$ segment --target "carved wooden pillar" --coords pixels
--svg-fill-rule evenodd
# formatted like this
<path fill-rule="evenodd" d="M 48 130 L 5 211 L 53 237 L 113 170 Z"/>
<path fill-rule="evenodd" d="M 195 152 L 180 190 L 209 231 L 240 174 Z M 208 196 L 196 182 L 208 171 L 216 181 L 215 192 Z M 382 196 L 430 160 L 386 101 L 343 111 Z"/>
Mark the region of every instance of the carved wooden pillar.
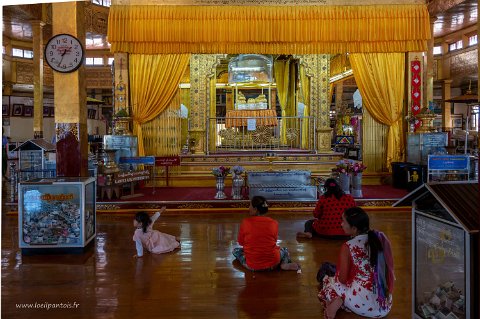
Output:
<path fill-rule="evenodd" d="M 429 101 L 433 101 L 433 91 L 434 71 L 433 66 L 434 68 L 434 56 L 433 52 L 434 44 L 434 35 L 433 33 L 434 23 L 437 18 L 435 17 L 430 17 L 430 22 L 431 38 L 427 42 L 427 47 L 425 69 L 424 96 L 424 106 L 427 107 L 429 106 Z"/>
<path fill-rule="evenodd" d="M 316 119 L 316 125 L 314 133 L 316 136 L 316 148 L 319 153 L 327 153 L 332 152 L 331 148 L 332 130 L 330 127 L 330 121 L 329 112 L 330 110 L 328 90 L 329 86 L 329 79 L 330 59 L 329 55 L 324 54 L 320 55 L 313 55 L 298 55 L 293 56 L 300 60 L 300 64 L 305 65 L 307 75 L 310 79 L 310 97 L 311 113 Z"/>
<path fill-rule="evenodd" d="M 33 124 L 34 138 L 43 138 L 43 88 L 44 84 L 43 69 L 43 41 L 43 27 L 46 23 L 36 20 L 35 21 L 31 21 L 33 34 L 33 65 L 34 101 Z"/>
<path fill-rule="evenodd" d="M 442 131 L 450 131 L 452 127 L 451 116 L 451 103 L 447 102 L 443 102 L 446 100 L 451 98 L 451 86 L 452 80 L 443 80 L 442 83 Z"/>
<path fill-rule="evenodd" d="M 114 113 L 116 113 L 122 109 L 126 110 L 129 116 L 129 102 L 128 98 L 129 94 L 129 89 L 127 84 L 129 83 L 128 79 L 129 75 L 128 64 L 128 54 L 122 52 L 120 53 L 114 53 Z"/>
<path fill-rule="evenodd" d="M 212 76 L 215 77 L 215 69 L 219 62 L 219 58 L 225 55 L 205 54 L 192 54 L 190 61 L 190 94 L 191 100 L 189 116 L 189 131 L 190 137 L 195 139 L 195 144 L 194 148 L 196 154 L 207 154 L 207 142 L 206 137 L 207 133 L 207 129 L 211 125 L 207 125 L 207 121 L 210 116 L 211 92 L 211 87 L 210 83 Z"/>
<path fill-rule="evenodd" d="M 88 154 L 86 98 L 85 68 L 83 65 L 77 70 L 70 73 L 64 73 L 54 72 L 54 94 L 55 116 L 55 126 L 57 146 L 57 176 L 66 176 L 73 177 L 88 176 Z M 53 35 L 64 33 L 73 35 L 78 38 L 81 43 L 85 43 L 85 32 L 84 25 L 85 21 L 84 12 L 84 2 L 78 2 L 52 3 Z"/>

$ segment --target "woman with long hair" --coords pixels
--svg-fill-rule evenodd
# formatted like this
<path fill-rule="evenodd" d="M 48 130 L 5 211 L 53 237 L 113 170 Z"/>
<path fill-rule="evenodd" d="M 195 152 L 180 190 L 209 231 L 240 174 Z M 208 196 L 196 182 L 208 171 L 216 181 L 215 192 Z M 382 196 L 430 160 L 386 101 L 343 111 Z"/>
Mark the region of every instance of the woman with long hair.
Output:
<path fill-rule="evenodd" d="M 394 275 L 393 258 L 390 243 L 386 236 L 381 232 L 370 229 L 369 217 L 365 211 L 357 206 L 346 210 L 342 217 L 342 226 L 346 234 L 353 238 L 342 245 L 335 275 L 331 278 L 327 275 L 322 278 L 322 288 L 318 296 L 325 306 L 324 319 L 334 319 L 338 310 L 342 308 L 362 316 L 373 318 L 379 318 L 384 317 L 390 312 L 392 304 L 392 295 L 394 283 Z"/>
<path fill-rule="evenodd" d="M 355 206 L 355 202 L 352 196 L 344 193 L 336 180 L 331 177 L 324 182 L 325 193 L 320 198 L 317 203 L 313 214 L 314 218 L 305 222 L 304 231 L 297 233 L 297 237 L 304 238 L 311 238 L 314 236 L 343 239 L 347 236 L 344 232 L 341 226 L 341 217 L 345 209 Z"/>

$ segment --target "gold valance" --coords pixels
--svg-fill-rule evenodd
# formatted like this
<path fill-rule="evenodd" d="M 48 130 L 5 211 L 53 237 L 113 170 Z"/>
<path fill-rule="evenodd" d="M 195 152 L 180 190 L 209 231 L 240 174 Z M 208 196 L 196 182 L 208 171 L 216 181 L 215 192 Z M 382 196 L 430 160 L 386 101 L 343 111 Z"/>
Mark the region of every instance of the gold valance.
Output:
<path fill-rule="evenodd" d="M 431 36 L 428 10 L 425 5 L 382 5 L 360 6 L 165 6 L 143 5 L 113 5 L 110 9 L 108 27 L 108 40 L 111 44 L 111 51 L 147 54 L 190 53 L 219 53 L 304 54 L 337 53 L 426 51 L 426 41 Z"/>

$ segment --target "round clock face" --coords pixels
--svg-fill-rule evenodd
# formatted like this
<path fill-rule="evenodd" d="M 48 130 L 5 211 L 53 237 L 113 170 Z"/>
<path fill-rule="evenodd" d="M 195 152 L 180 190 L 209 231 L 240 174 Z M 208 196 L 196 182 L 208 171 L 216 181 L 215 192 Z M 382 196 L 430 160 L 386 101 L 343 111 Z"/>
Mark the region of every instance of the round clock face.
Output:
<path fill-rule="evenodd" d="M 66 73 L 75 71 L 82 65 L 84 58 L 84 53 L 83 46 L 77 38 L 68 34 L 59 34 L 52 37 L 46 44 L 44 52 L 45 59 L 48 65 L 54 70 L 58 72 Z"/>

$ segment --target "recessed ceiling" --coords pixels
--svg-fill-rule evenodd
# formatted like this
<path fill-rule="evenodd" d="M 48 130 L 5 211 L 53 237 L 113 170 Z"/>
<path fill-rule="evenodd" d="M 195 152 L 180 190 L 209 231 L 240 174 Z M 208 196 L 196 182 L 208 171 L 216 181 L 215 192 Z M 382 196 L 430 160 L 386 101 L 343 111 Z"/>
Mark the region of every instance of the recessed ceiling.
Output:
<path fill-rule="evenodd" d="M 478 4 L 477 0 L 467 0 L 444 12 L 436 14 L 436 19 L 434 23 L 434 37 L 444 37 L 451 33 L 455 32 L 476 24 L 478 15 Z"/>

